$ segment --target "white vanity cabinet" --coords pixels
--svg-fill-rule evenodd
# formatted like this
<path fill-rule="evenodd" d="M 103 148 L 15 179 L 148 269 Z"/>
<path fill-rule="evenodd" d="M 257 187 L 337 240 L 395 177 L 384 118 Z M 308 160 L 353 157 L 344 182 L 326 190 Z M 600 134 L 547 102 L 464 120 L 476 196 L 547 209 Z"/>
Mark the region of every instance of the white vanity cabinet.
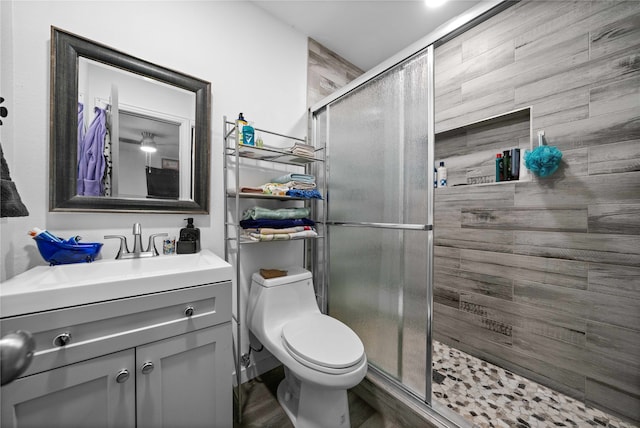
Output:
<path fill-rule="evenodd" d="M 226 280 L 149 293 L 1 318 L 0 330 L 3 336 L 13 331 L 24 330 L 31 332 L 36 342 L 34 357 L 28 369 L 18 379 L 1 387 L 1 427 L 28 427 L 232 427 L 232 381 L 231 282 Z"/>

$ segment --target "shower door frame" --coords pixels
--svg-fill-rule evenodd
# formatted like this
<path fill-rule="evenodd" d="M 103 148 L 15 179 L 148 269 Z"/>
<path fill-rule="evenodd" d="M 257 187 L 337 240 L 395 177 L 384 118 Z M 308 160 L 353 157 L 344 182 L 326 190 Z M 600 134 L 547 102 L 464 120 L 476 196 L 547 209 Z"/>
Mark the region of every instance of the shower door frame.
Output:
<path fill-rule="evenodd" d="M 425 270 L 426 296 L 426 320 L 425 333 L 426 337 L 425 362 L 425 384 L 424 399 L 393 377 L 369 363 L 369 369 L 393 383 L 407 394 L 421 402 L 431 405 L 431 378 L 432 356 L 430 351 L 432 334 L 432 315 L 433 247 L 433 202 L 434 190 L 432 185 L 426 185 L 427 201 L 426 224 L 334 221 L 328 220 L 328 215 L 330 200 L 329 196 L 330 192 L 329 173 L 331 154 L 329 131 L 331 111 L 331 105 L 327 104 L 318 110 L 310 112 L 313 144 L 317 147 L 318 114 L 325 114 L 326 139 L 324 147 L 326 159 L 323 174 L 323 184 L 327 200 L 320 215 L 325 226 L 325 242 L 321 249 L 324 266 L 316 266 L 313 271 L 318 272 L 321 277 L 314 278 L 314 283 L 320 284 L 318 294 L 319 305 L 326 314 L 329 310 L 329 281 L 330 261 L 328 255 L 331 238 L 329 230 L 329 226 L 387 229 L 402 231 L 423 231 L 427 233 L 425 240 L 426 262 Z M 427 55 L 427 114 L 425 119 L 427 126 L 427 165 L 434 165 L 434 144 L 435 140 L 434 123 L 434 71 L 433 44 L 426 47 L 360 84 L 358 87 L 364 86 L 375 77 L 381 77 L 387 72 L 418 56 Z M 425 172 L 425 180 L 430 183 L 431 173 Z M 400 324 L 403 322 L 404 315 L 400 312 Z M 402 332 L 402 325 L 399 325 L 399 331 Z M 402 348 L 401 341 L 398 348 Z M 317 256 L 312 259 L 317 261 Z M 350 92 L 342 96 L 347 96 Z"/>
<path fill-rule="evenodd" d="M 329 279 L 329 269 L 328 250 L 330 239 L 329 226 L 369 227 L 411 230 L 424 230 L 429 232 L 427 238 L 427 286 L 426 297 L 427 303 L 425 364 L 425 398 L 420 397 L 400 381 L 369 364 L 369 370 L 383 379 L 396 389 L 402 392 L 412 401 L 426 406 L 425 410 L 434 420 L 444 426 L 456 425 L 448 417 L 432 407 L 432 352 L 433 290 L 433 218 L 434 191 L 432 186 L 427 186 L 427 225 L 403 225 L 380 223 L 331 222 L 327 220 L 330 203 L 327 180 L 330 165 L 329 132 L 330 104 L 413 57 L 427 50 L 429 56 L 428 109 L 427 119 L 428 127 L 427 168 L 434 166 L 435 121 L 434 48 L 459 35 L 472 27 L 507 8 L 519 0 L 491 0 L 481 2 L 462 15 L 448 22 L 434 31 L 362 75 L 324 99 L 310 107 L 308 111 L 312 144 L 317 147 L 318 120 L 317 116 L 322 113 L 326 114 L 326 136 L 325 149 L 326 161 L 324 167 L 324 193 L 327 197 L 326 203 L 322 205 L 321 213 L 317 214 L 325 228 L 326 238 L 321 246 L 315 246 L 311 253 L 309 262 L 314 265 L 314 280 L 316 284 L 319 304 L 324 313 L 328 313 Z"/>

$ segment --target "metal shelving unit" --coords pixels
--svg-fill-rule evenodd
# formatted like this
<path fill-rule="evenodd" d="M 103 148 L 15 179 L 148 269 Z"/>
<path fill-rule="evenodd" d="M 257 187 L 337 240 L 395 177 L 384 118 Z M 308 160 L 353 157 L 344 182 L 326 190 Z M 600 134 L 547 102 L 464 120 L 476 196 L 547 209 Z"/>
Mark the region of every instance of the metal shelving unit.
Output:
<path fill-rule="evenodd" d="M 243 165 L 241 159 L 262 161 L 292 166 L 303 167 L 306 173 L 311 173 L 311 166 L 315 163 L 324 162 L 324 149 L 316 150 L 313 157 L 308 157 L 296 155 L 285 149 L 239 145 L 239 130 L 234 121 L 229 121 L 225 115 L 223 119 L 224 141 L 223 155 L 225 200 L 224 207 L 225 224 L 224 228 L 225 250 L 225 260 L 233 264 L 231 258 L 231 246 L 236 243 L 235 273 L 236 277 L 236 296 L 241 296 L 240 281 L 241 257 L 241 247 L 247 244 L 263 244 L 268 245 L 269 242 L 283 242 L 282 240 L 268 241 L 254 241 L 243 237 L 239 221 L 241 217 L 240 206 L 240 199 L 290 201 L 304 201 L 306 206 L 319 200 L 315 199 L 243 192 L 240 191 L 240 169 L 245 168 L 256 168 L 250 164 Z M 240 319 L 241 309 L 241 299 L 236 297 L 236 310 L 234 318 L 236 325 L 236 339 L 234 349 L 234 359 L 236 374 L 236 385 L 235 393 L 238 409 L 242 408 L 241 373 L 242 367 L 246 367 L 249 361 L 249 354 L 242 351 L 242 335 L 241 328 L 243 324 Z M 306 140 L 255 127 L 255 132 L 279 138 L 294 144 L 298 142 L 307 144 Z M 234 183 L 229 183 L 229 168 L 232 161 L 235 170 L 234 177 Z M 291 241 L 304 241 L 321 239 L 325 237 L 319 234 L 317 237 L 300 239 Z M 229 221 L 229 212 L 233 214 L 234 221 Z M 306 260 L 309 249 L 305 248 L 304 255 Z M 238 412 L 238 422 L 241 422 L 241 412 Z M 233 237 L 230 231 L 235 231 Z"/>

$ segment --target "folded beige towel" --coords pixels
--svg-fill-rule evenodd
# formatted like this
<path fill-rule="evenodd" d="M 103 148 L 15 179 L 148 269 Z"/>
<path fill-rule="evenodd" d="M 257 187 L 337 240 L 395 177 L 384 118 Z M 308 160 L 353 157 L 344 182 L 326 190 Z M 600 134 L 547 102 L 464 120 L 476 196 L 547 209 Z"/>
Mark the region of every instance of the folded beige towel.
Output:
<path fill-rule="evenodd" d="M 288 275 L 286 270 L 272 269 L 260 269 L 260 273 L 263 278 L 268 279 L 280 277 Z"/>

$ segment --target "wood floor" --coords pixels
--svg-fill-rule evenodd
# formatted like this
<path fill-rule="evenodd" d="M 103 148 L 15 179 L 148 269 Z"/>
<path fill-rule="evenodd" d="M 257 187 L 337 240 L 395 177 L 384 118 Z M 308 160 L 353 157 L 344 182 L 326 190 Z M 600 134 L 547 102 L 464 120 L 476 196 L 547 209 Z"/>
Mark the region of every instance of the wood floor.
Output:
<path fill-rule="evenodd" d="M 237 422 L 238 417 L 234 417 L 234 428 L 267 428 L 271 427 L 284 428 L 294 428 L 277 401 L 276 392 L 278 384 L 284 377 L 284 369 L 280 366 L 242 385 L 243 402 L 242 407 L 242 423 Z M 389 421 L 383 420 L 382 416 L 350 390 L 348 394 L 351 424 L 351 428 L 395 428 L 399 426 Z"/>

